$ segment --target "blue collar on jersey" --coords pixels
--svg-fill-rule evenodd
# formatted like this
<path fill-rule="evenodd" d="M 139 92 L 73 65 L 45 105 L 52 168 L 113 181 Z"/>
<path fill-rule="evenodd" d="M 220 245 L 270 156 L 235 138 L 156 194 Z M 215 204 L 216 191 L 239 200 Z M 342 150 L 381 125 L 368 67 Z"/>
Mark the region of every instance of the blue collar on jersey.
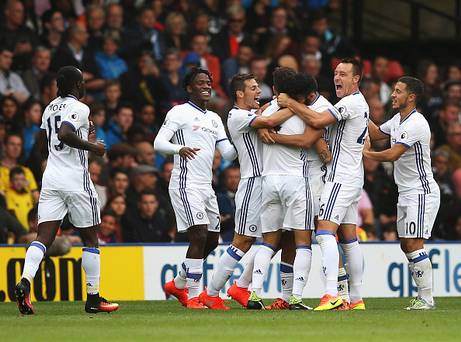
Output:
<path fill-rule="evenodd" d="M 351 94 L 354 95 L 360 94 L 360 93 L 359 89 L 358 91 L 357 91 Z"/>
<path fill-rule="evenodd" d="M 186 102 L 194 108 L 198 110 L 204 114 L 206 114 L 207 110 L 204 110 L 192 102 L 190 101 Z"/>
<path fill-rule="evenodd" d="M 71 95 L 68 95 L 64 97 L 70 97 L 78 101 L 78 100 L 75 96 Z"/>
<path fill-rule="evenodd" d="M 400 122 L 400 125 L 404 122 L 413 114 L 417 111 L 416 108 L 412 110 L 404 120 Z"/>
<path fill-rule="evenodd" d="M 310 106 L 314 105 L 317 100 L 319 99 L 320 95 L 320 93 L 318 92 L 316 92 L 316 97 L 310 105 Z"/>

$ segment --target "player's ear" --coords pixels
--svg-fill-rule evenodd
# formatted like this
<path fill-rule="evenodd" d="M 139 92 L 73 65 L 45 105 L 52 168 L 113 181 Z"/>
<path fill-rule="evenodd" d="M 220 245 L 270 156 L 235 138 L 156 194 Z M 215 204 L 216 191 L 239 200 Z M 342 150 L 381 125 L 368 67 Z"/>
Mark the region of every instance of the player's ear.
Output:
<path fill-rule="evenodd" d="M 243 98 L 244 96 L 244 92 L 241 90 L 237 90 L 236 93 L 236 97 L 239 98 Z"/>

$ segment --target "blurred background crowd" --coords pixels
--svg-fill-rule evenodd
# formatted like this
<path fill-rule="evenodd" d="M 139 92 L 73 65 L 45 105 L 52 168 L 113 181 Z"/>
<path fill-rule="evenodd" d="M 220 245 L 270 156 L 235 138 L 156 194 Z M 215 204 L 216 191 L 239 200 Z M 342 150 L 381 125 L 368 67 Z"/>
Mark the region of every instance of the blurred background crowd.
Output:
<path fill-rule="evenodd" d="M 411 61 L 390 57 L 396 54 L 369 53 L 365 56 L 348 34 L 342 34 L 337 20 L 348 1 L 308 0 L 140 0 L 40 0 L 2 0 L 0 28 L 0 243 L 27 242 L 34 239 L 37 228 L 37 205 L 42 174 L 46 165 L 47 151 L 40 128 L 42 110 L 56 95 L 56 70 L 65 65 L 75 65 L 83 71 L 88 95 L 82 100 L 90 106 L 92 119 L 97 128 L 97 138 L 106 141 L 108 152 L 104 158 L 90 157 L 89 170 L 99 195 L 102 211 L 102 221 L 99 237 L 101 243 L 130 242 L 166 242 L 185 241 L 186 237 L 177 233 L 167 189 L 173 162 L 153 149 L 153 140 L 168 110 L 173 106 L 188 101 L 181 83 L 187 70 L 195 65 L 207 68 L 213 74 L 213 96 L 209 108 L 219 113 L 225 122 L 230 105 L 229 82 L 235 73 L 253 72 L 262 90 L 262 104 L 272 98 L 271 72 L 278 66 L 284 66 L 316 76 L 322 94 L 336 103 L 331 73 L 341 57 L 354 56 L 363 62 L 364 72 L 361 89 L 369 104 L 371 119 L 378 125 L 391 117 L 390 99 L 393 83 L 404 74 L 415 75 L 425 82 L 426 92 L 420 108 L 430 123 L 433 134 L 433 170 L 442 194 L 442 203 L 433 232 L 433 239 L 453 240 L 461 238 L 461 59 L 446 58 L 440 63 L 422 57 Z M 396 240 L 396 212 L 397 190 L 392 177 L 392 165 L 364 159 L 365 184 L 359 210 L 360 224 L 359 235 L 362 240 Z M 213 165 L 213 185 L 217 193 L 222 219 L 222 241 L 230 241 L 233 235 L 235 203 L 234 198 L 240 176 L 238 166 L 225 163 L 217 152 Z M 81 242 L 78 234 L 65 218 L 58 241 L 66 246 Z"/>

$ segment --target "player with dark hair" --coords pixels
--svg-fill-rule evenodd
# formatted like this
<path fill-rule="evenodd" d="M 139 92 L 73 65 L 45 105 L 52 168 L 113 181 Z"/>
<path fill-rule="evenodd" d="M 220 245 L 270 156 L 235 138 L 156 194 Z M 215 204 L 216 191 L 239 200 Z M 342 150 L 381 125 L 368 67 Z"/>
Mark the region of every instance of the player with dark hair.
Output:
<path fill-rule="evenodd" d="M 203 270 L 203 260 L 217 247 L 220 229 L 220 216 L 216 196 L 212 186 L 212 165 L 216 147 L 225 159 L 232 160 L 236 158 L 236 151 L 228 139 L 220 115 L 206 109 L 210 100 L 212 79 L 209 71 L 199 68 L 194 68 L 185 76 L 184 86 L 190 98 L 189 102 L 175 106 L 168 112 L 163 125 L 154 141 L 154 148 L 161 153 L 174 154 L 174 166 L 169 186 L 169 193 L 176 218 L 178 232 L 187 232 L 190 243 L 184 261 L 178 274 L 174 279 L 166 284 L 164 289 L 167 295 L 173 295 L 185 306 L 192 309 L 200 309 L 207 308 L 199 300 L 199 286 Z"/>
<path fill-rule="evenodd" d="M 80 230 L 80 234 L 84 245 L 82 259 L 82 265 L 86 275 L 87 302 L 84 310 L 89 313 L 106 312 L 112 312 L 118 309 L 118 304 L 111 303 L 99 295 L 100 265 L 100 253 L 98 246 L 97 230 L 100 223 L 99 208 L 99 202 L 97 194 L 88 172 L 88 150 L 102 157 L 105 152 L 105 144 L 96 141 L 96 137 L 94 127 L 88 118 L 90 108 L 78 100 L 84 95 L 85 90 L 82 72 L 74 66 L 65 66 L 58 71 L 57 82 L 59 96 L 50 103 L 46 108 L 43 115 L 41 128 L 46 131 L 49 153 L 47 165 L 43 175 L 42 186 L 38 207 L 38 232 L 36 240 L 32 242 L 26 253 L 25 263 L 21 279 L 15 288 L 15 296 L 19 311 L 23 314 L 33 314 L 34 310 L 30 301 L 30 286 L 46 251 L 54 240 L 63 218 L 67 213 L 72 224 Z"/>
<path fill-rule="evenodd" d="M 371 141 L 385 139 L 390 141 L 391 147 L 383 151 L 377 152 L 371 150 L 369 141 L 365 144 L 364 155 L 368 158 L 379 161 L 389 161 L 394 162 L 394 178 L 398 187 L 399 195 L 397 206 L 397 229 L 402 249 L 408 260 L 412 277 L 418 287 L 418 296 L 410 302 L 406 310 L 427 310 L 435 307 L 432 291 L 432 264 L 424 245 L 424 240 L 430 238 L 433 226 L 440 204 L 440 190 L 433 176 L 431 165 L 431 153 L 430 149 L 431 133 L 429 125 L 425 117 L 417 111 L 416 106 L 424 91 L 423 84 L 419 79 L 405 76 L 398 80 L 391 95 L 393 109 L 398 110 L 397 114 L 391 119 L 378 127 L 371 121 L 369 125 Z"/>

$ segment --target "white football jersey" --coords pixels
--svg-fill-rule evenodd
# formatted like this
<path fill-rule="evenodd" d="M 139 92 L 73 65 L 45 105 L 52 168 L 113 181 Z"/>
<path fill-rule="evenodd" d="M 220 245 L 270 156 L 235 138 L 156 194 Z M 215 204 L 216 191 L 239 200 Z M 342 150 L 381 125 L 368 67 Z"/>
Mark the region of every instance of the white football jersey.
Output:
<path fill-rule="evenodd" d="M 212 178 L 212 167 L 216 145 L 220 141 L 228 139 L 221 119 L 217 113 L 207 110 L 205 111 L 190 101 L 187 103 L 175 106 L 167 113 L 163 126 L 175 133 L 172 139 L 172 143 L 183 145 L 192 148 L 200 148 L 193 160 L 187 160 L 181 157 L 177 154 L 174 155 L 174 166 L 169 186 L 170 189 L 198 188 L 207 188 L 211 186 Z"/>
<path fill-rule="evenodd" d="M 291 175 L 304 177 L 308 177 L 308 168 L 306 158 L 306 152 L 304 149 L 278 144 L 271 145 L 263 144 L 263 176 L 274 175 Z M 303 120 L 294 114 L 293 116 L 281 124 L 277 133 L 288 135 L 303 134 L 306 126 Z M 271 115 L 280 109 L 275 98 L 262 114 L 264 116 L 269 116 Z"/>
<path fill-rule="evenodd" d="M 257 131 L 250 126 L 252 121 L 256 119 L 257 115 L 251 111 L 241 109 L 237 107 L 233 107 L 233 109 L 229 112 L 227 124 L 230 136 L 238 154 L 238 158 L 240 166 L 241 179 L 252 177 L 256 177 L 261 176 L 263 167 L 262 160 L 262 143 L 258 137 Z"/>
<path fill-rule="evenodd" d="M 92 191 L 96 193 L 88 171 L 88 151 L 73 148 L 66 145 L 58 139 L 58 130 L 64 121 L 74 127 L 77 135 L 84 140 L 88 140 L 89 124 L 89 107 L 74 97 L 69 96 L 67 97 L 58 97 L 51 102 L 45 109 L 42 118 L 41 128 L 46 130 L 49 154 L 42 181 L 42 189 L 73 191 Z"/>
<path fill-rule="evenodd" d="M 408 150 L 402 154 L 400 158 L 394 162 L 394 177 L 400 194 L 427 194 L 433 192 L 437 185 L 434 179 L 431 167 L 430 144 L 431 134 L 429 124 L 422 114 L 415 109 L 407 116 L 403 122 L 400 122 L 400 113 L 398 113 L 392 118 L 380 126 L 380 130 L 384 133 L 390 135 L 391 145 L 402 144 L 406 146 Z"/>
<path fill-rule="evenodd" d="M 327 167 L 328 176 L 327 181 L 343 184 L 347 184 L 356 187 L 363 187 L 364 175 L 362 158 L 363 146 L 368 132 L 369 108 L 367 103 L 361 92 L 358 91 L 343 98 L 334 106 L 335 110 L 329 110 L 332 115 L 339 121 L 330 127 L 330 135 L 329 140 L 331 148 L 332 160 Z"/>

